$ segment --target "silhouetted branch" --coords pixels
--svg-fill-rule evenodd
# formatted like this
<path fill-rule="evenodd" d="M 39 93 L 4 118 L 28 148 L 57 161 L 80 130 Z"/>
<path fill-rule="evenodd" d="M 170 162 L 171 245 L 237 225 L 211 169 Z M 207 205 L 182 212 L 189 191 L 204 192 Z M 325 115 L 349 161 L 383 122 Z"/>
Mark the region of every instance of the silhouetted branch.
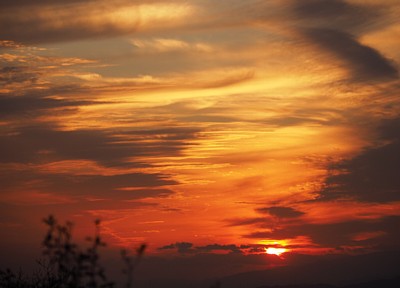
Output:
<path fill-rule="evenodd" d="M 20 271 L 16 273 L 9 269 L 4 270 L 0 270 L 0 288 L 111 288 L 115 286 L 114 282 L 108 280 L 105 270 L 101 265 L 99 260 L 100 256 L 99 251 L 101 247 L 105 247 L 106 243 L 101 239 L 101 220 L 95 220 L 95 233 L 94 237 L 87 237 L 86 240 L 90 243 L 88 248 L 84 249 L 80 248 L 72 239 L 72 233 L 73 223 L 67 222 L 63 225 L 58 223 L 54 216 L 50 215 L 42 221 L 47 227 L 47 231 L 42 242 L 43 250 L 43 258 L 37 260 L 38 270 L 34 272 L 32 277 L 28 278 Z M 133 283 L 133 272 L 144 253 L 146 245 L 142 244 L 136 251 L 136 257 L 129 256 L 126 250 L 121 251 L 125 267 L 124 272 L 127 276 L 127 280 L 126 287 L 131 287 Z"/>

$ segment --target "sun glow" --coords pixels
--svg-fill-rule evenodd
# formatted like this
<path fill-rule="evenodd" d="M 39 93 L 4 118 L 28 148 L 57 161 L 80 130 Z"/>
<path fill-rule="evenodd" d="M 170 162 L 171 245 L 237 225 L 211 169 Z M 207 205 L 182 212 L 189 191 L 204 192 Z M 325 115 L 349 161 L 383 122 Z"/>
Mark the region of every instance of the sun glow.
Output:
<path fill-rule="evenodd" d="M 282 248 L 268 247 L 269 248 L 265 248 L 266 253 L 271 255 L 275 255 L 279 256 L 284 253 L 288 251 L 287 250 L 286 248 Z"/>

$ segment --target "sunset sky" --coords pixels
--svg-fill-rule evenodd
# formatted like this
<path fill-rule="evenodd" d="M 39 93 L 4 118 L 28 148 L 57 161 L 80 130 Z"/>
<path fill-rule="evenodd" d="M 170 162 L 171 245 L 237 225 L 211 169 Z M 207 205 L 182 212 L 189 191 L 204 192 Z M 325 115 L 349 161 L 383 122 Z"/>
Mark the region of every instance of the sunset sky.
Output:
<path fill-rule="evenodd" d="M 104 237 L 109 246 L 133 248 L 144 242 L 149 245 L 148 256 L 197 258 L 205 254 L 233 254 L 247 260 L 232 272 L 269 266 L 265 248 L 283 248 L 292 253 L 316 255 L 337 254 L 358 254 L 399 249 L 400 243 L 400 48 L 400 0 L 219 0 L 69 0 L 1 0 L 0 7 L 0 244 L 6 260 L 15 259 L 14 253 L 39 247 L 44 228 L 40 220 L 51 213 L 61 220 L 75 222 L 77 239 L 93 232 L 92 219 L 101 218 Z M 252 260 L 252 254 L 265 256 L 266 261 Z"/>

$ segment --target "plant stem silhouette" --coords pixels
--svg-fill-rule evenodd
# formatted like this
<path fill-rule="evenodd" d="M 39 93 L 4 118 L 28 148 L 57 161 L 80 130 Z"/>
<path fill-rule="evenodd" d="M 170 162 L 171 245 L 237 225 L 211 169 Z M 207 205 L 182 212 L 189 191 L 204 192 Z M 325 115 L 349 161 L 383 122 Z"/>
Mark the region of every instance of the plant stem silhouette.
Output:
<path fill-rule="evenodd" d="M 99 261 L 100 257 L 99 250 L 103 247 L 107 244 L 102 240 L 100 231 L 101 225 L 100 219 L 95 220 L 95 232 L 94 237 L 87 237 L 86 239 L 89 243 L 88 247 L 84 249 L 74 242 L 72 238 L 72 233 L 73 223 L 67 222 L 63 225 L 58 223 L 55 217 L 51 215 L 42 220 L 47 227 L 47 231 L 42 242 L 43 251 L 41 259 L 37 260 L 38 268 L 31 277 L 27 277 L 22 271 L 14 272 L 10 269 L 0 270 L 0 288 L 110 288 L 115 287 L 115 283 L 108 280 L 105 270 Z M 133 284 L 133 273 L 144 253 L 147 245 L 143 244 L 136 251 L 136 257 L 130 256 L 126 250 L 121 251 L 123 262 L 125 267 L 123 271 L 127 278 L 125 287 L 131 288 Z"/>

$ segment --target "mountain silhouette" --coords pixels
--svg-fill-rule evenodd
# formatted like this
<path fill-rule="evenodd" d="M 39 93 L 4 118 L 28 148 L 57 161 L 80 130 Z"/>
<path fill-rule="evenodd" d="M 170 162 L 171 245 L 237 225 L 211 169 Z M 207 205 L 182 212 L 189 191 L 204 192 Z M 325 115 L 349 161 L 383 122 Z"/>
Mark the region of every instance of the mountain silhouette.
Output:
<path fill-rule="evenodd" d="M 383 279 L 360 283 L 343 286 L 336 286 L 324 284 L 308 285 L 296 285 L 274 286 L 260 286 L 256 288 L 399 288 L 400 286 L 400 276 L 395 278 L 389 279 Z"/>
<path fill-rule="evenodd" d="M 221 281 L 224 287 L 230 288 L 267 287 L 272 287 L 280 285 L 297 285 L 302 284 L 310 286 L 283 286 L 284 288 L 289 287 L 303 288 L 307 287 L 318 288 L 326 288 L 338 286 L 349 288 L 367 288 L 374 287 L 381 288 L 385 286 L 373 286 L 375 279 L 397 279 L 400 274 L 400 251 L 392 251 L 353 256 L 325 256 L 314 261 L 307 259 L 307 263 L 298 255 L 288 255 L 287 258 L 288 265 L 271 269 L 246 272 L 222 278 Z M 322 286 L 314 285 L 322 283 L 327 284 Z M 345 285 L 361 285 L 359 286 L 347 286 Z M 394 287 L 400 287 L 399 285 Z"/>

